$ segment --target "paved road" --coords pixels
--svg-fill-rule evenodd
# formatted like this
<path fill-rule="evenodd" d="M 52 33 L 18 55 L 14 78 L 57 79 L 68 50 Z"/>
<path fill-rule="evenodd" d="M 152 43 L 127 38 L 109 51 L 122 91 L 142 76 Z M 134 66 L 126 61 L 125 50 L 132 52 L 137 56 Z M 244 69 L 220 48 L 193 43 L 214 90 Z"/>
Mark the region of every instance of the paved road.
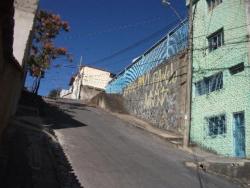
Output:
<path fill-rule="evenodd" d="M 240 186 L 231 183 L 221 178 L 191 169 L 185 167 L 184 162 L 195 160 L 192 156 L 185 153 L 174 148 L 165 141 L 140 129 L 136 128 L 101 110 L 89 107 L 83 107 L 76 104 L 72 105 L 66 104 L 60 104 L 60 108 L 64 109 L 65 113 L 53 112 L 54 123 L 54 127 L 73 166 L 80 181 L 85 188 L 183 188 L 231 188 Z"/>

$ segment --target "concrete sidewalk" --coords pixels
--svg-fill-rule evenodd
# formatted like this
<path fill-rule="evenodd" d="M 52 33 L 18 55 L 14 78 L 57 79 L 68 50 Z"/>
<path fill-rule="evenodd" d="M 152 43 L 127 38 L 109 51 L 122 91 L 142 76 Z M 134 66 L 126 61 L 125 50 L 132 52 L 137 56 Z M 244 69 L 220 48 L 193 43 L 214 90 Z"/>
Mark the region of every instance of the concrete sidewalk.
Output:
<path fill-rule="evenodd" d="M 176 134 L 171 132 L 156 128 L 151 125 L 145 121 L 142 120 L 135 117 L 131 115 L 125 114 L 115 113 L 113 113 L 111 114 L 126 122 L 133 125 L 138 128 L 145 130 L 160 137 L 169 141 L 173 144 L 177 146 L 182 145 L 182 140 L 183 140 L 182 136 Z"/>
<path fill-rule="evenodd" d="M 136 127 L 149 132 L 160 137 L 161 138 L 166 140 L 174 146 L 185 152 L 187 152 L 193 156 L 194 160 L 185 162 L 186 166 L 192 168 L 200 168 L 205 171 L 215 174 L 223 176 L 237 182 L 241 184 L 245 187 L 250 187 L 250 160 L 245 159 L 233 158 L 226 157 L 214 154 L 203 150 L 198 147 L 193 146 L 188 148 L 183 148 L 183 140 L 182 136 L 176 134 L 168 131 L 159 129 L 146 122 L 131 115 L 116 113 L 110 113 L 114 116 Z"/>

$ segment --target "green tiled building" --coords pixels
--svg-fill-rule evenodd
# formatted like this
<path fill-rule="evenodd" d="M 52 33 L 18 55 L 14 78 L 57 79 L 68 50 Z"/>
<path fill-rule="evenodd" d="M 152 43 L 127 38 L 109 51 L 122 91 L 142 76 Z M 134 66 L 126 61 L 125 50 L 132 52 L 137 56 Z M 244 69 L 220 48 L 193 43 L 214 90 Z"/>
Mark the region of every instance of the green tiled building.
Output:
<path fill-rule="evenodd" d="M 193 25 L 193 70 L 192 113 L 190 136 L 192 142 L 197 144 L 204 148 L 225 156 L 238 157 L 246 157 L 250 158 L 250 65 L 250 47 L 249 43 L 250 35 L 250 10 L 248 10 L 250 6 L 250 0 L 194 0 L 193 11 L 194 18 Z"/>

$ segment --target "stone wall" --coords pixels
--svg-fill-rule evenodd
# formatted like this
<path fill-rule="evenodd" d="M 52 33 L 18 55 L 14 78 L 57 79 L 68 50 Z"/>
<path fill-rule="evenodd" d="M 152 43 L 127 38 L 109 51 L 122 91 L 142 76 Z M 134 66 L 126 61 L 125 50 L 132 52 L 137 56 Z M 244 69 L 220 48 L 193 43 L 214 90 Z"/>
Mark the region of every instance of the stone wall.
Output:
<path fill-rule="evenodd" d="M 187 52 L 185 51 L 178 54 L 172 58 L 165 62 L 161 64 L 148 73 L 138 78 L 135 82 L 131 84 L 123 90 L 123 96 L 125 100 L 125 105 L 129 113 L 133 114 L 152 123 L 156 127 L 164 129 L 178 133 L 183 133 L 184 127 L 185 104 L 186 100 L 186 94 L 187 58 Z"/>

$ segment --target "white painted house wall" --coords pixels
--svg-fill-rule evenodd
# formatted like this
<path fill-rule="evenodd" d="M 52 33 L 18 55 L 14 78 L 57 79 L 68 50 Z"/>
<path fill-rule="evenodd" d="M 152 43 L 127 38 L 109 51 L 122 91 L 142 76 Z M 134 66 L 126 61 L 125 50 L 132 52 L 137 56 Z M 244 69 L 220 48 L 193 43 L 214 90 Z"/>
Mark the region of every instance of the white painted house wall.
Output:
<path fill-rule="evenodd" d="M 31 32 L 33 28 L 34 20 L 38 5 L 38 0 L 15 0 L 15 13 L 14 18 L 15 22 L 14 31 L 14 37 L 13 52 L 14 56 L 17 60 L 21 66 L 25 63 L 25 58 L 27 57 L 26 52 L 27 54 L 27 49 L 31 43 L 30 40 Z"/>
<path fill-rule="evenodd" d="M 108 82 L 112 80 L 111 73 L 106 71 L 90 67 L 86 66 L 84 66 L 84 68 L 83 66 L 77 75 L 76 75 L 73 83 L 70 89 L 68 90 L 62 90 L 60 94 L 61 99 L 62 98 L 81 99 L 81 88 L 83 88 L 85 86 L 95 89 L 104 91 L 106 86 L 107 86 Z"/>
<path fill-rule="evenodd" d="M 112 80 L 111 75 L 110 77 L 110 72 L 105 71 L 89 67 L 86 66 L 81 69 L 80 73 L 82 77 L 82 85 L 85 86 L 89 86 L 95 88 L 104 90 L 108 83 L 108 82 Z"/>
<path fill-rule="evenodd" d="M 80 92 L 81 78 L 79 74 L 78 74 L 75 79 L 72 86 L 72 90 L 71 99 L 79 99 Z"/>

